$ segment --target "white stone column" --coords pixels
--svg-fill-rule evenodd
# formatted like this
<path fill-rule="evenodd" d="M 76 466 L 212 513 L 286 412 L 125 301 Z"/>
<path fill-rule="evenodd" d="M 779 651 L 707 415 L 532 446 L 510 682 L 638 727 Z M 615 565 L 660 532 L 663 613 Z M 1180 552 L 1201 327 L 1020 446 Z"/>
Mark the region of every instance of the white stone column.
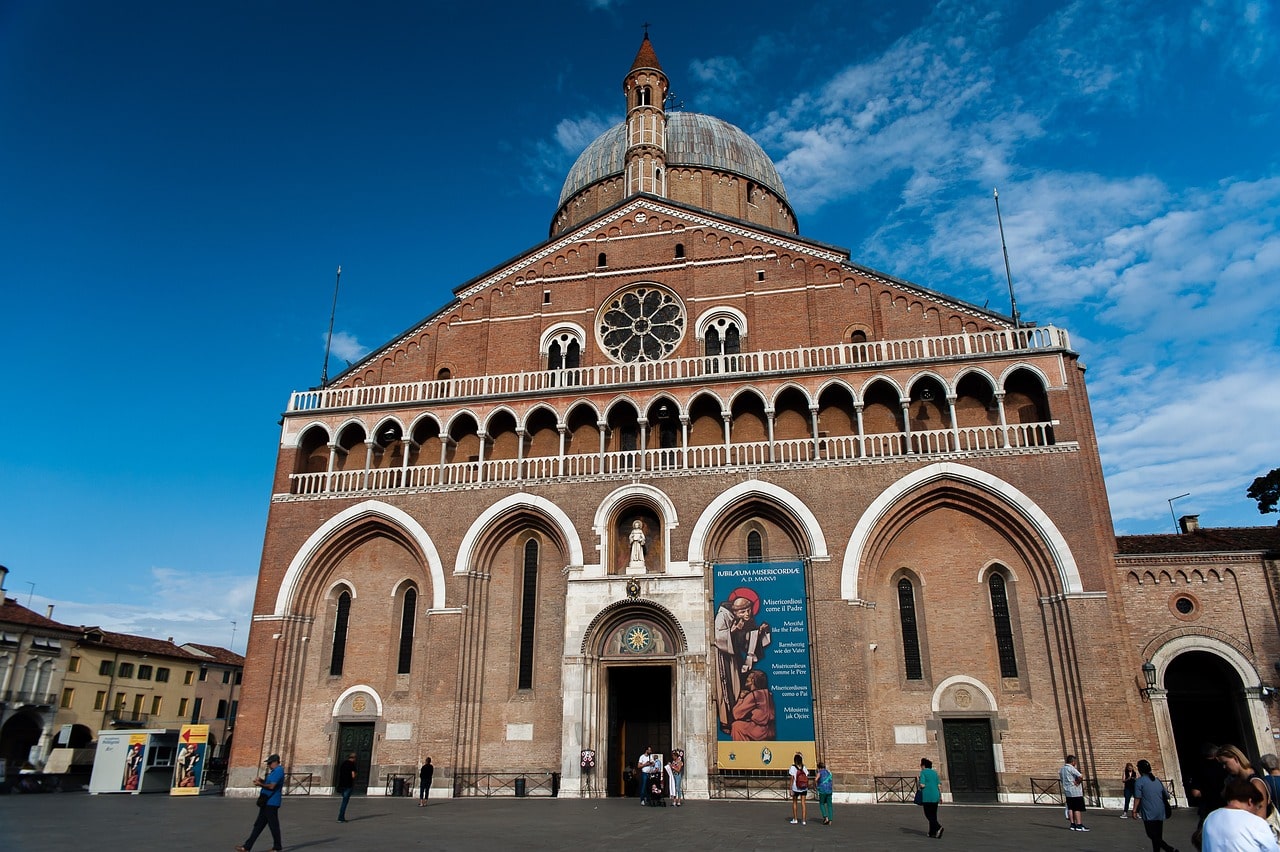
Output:
<path fill-rule="evenodd" d="M 864 407 L 863 403 L 855 403 L 854 407 L 856 416 L 857 436 L 860 457 L 866 457 L 864 418 L 863 417 Z"/>
<path fill-rule="evenodd" d="M 774 431 L 776 412 L 774 408 L 766 406 L 765 410 L 767 426 L 768 442 L 768 460 L 772 463 L 776 460 L 775 455 L 775 435 Z"/>
<path fill-rule="evenodd" d="M 960 447 L 955 405 L 957 397 L 953 394 L 948 394 L 947 398 L 950 422 L 950 428 L 952 439 L 952 451 L 959 451 Z"/>

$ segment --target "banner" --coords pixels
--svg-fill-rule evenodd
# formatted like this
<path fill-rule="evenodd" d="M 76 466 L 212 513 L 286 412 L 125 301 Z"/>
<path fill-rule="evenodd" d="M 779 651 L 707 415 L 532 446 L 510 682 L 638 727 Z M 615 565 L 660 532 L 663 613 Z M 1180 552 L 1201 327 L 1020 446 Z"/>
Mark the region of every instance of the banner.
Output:
<path fill-rule="evenodd" d="M 721 564 L 714 566 L 713 591 L 717 606 L 714 621 L 715 668 L 718 729 L 717 766 L 722 769 L 785 769 L 791 765 L 794 753 L 802 753 L 807 765 L 814 764 L 816 753 L 804 563 L 794 561 Z"/>
<path fill-rule="evenodd" d="M 180 730 L 174 777 L 170 795 L 198 795 L 202 786 L 208 740 L 209 728 L 207 724 L 196 725 L 184 723 Z"/>
<path fill-rule="evenodd" d="M 148 736 L 144 734 L 130 734 L 124 761 L 124 770 L 120 790 L 127 792 L 140 792 L 143 773 L 145 767 L 146 751 Z"/>

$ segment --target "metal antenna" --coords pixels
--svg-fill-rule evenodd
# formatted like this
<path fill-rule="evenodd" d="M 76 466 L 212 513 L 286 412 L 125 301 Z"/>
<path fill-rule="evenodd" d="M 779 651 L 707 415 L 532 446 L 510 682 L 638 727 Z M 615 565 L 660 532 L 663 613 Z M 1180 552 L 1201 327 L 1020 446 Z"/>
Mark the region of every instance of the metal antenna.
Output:
<path fill-rule="evenodd" d="M 1174 497 L 1168 498 L 1167 502 L 1168 502 L 1176 534 L 1180 532 L 1176 516 L 1173 509 L 1173 502 L 1192 495 L 1188 492 Z"/>
<path fill-rule="evenodd" d="M 998 189 L 993 189 L 993 196 L 995 201 L 1002 248 L 1011 304 L 1011 311 L 1015 329 L 1020 328 L 1020 321 L 1011 276 L 1009 258 L 1005 241 L 999 203 Z"/>
<path fill-rule="evenodd" d="M 230 622 L 232 627 L 231 642 L 230 650 L 234 653 L 234 644 L 237 625 L 237 622 L 233 620 Z"/>
<path fill-rule="evenodd" d="M 333 332 L 333 328 L 341 273 L 341 268 L 340 264 L 337 268 L 334 293 L 330 319 L 326 341 L 326 346 L 321 383 L 322 388 L 327 385 L 327 370 Z"/>

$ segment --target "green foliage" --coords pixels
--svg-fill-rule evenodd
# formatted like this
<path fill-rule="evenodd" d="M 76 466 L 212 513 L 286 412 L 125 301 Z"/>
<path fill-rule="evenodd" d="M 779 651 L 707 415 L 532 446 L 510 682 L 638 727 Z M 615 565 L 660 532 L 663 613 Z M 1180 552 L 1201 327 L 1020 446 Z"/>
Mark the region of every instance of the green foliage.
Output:
<path fill-rule="evenodd" d="M 1259 512 L 1264 514 L 1277 511 L 1277 504 L 1280 499 L 1280 468 L 1271 470 L 1268 474 L 1256 478 L 1248 489 L 1247 496 L 1257 501 Z"/>

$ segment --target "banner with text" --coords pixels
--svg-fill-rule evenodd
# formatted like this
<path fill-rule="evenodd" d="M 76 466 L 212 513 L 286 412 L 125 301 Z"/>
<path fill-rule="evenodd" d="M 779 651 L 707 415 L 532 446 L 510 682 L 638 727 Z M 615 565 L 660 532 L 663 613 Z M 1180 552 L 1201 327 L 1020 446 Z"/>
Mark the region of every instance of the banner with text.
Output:
<path fill-rule="evenodd" d="M 807 765 L 813 766 L 816 756 L 804 563 L 799 561 L 719 564 L 714 567 L 713 591 L 716 602 L 714 625 L 716 705 L 719 726 L 717 764 L 720 769 L 785 769 L 791 765 L 794 753 L 803 753 Z"/>
<path fill-rule="evenodd" d="M 208 724 L 183 724 L 180 730 L 178 751 L 176 757 L 175 770 L 170 795 L 199 795 L 202 786 L 208 745 L 209 729 Z"/>

